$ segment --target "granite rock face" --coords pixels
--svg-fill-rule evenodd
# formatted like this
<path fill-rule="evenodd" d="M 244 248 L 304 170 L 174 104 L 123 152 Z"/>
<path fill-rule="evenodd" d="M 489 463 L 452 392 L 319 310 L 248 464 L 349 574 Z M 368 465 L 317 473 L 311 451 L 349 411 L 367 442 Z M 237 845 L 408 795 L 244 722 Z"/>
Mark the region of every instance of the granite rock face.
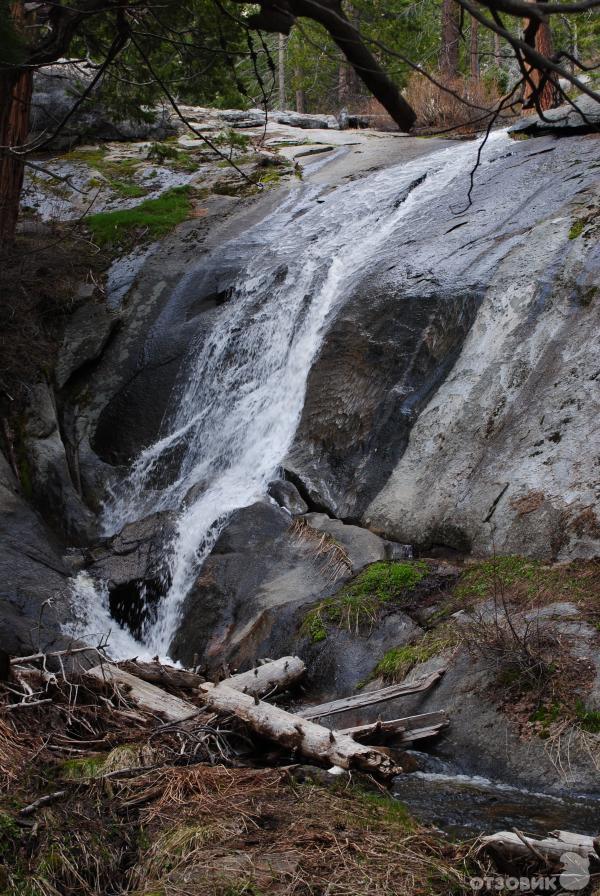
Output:
<path fill-rule="evenodd" d="M 0 648 L 14 656 L 26 655 L 39 650 L 59 649 L 65 646 L 66 639 L 61 633 L 61 624 L 68 621 L 70 598 L 69 583 L 70 569 L 63 556 L 63 547 L 28 503 L 3 455 L 0 452 L 0 542 L 2 546 L 0 553 Z"/>
<path fill-rule="evenodd" d="M 203 656 L 209 668 L 228 663 L 237 667 L 251 666 L 261 657 L 272 657 L 311 650 L 309 642 L 301 633 L 302 621 L 311 604 L 334 593 L 367 565 L 386 556 L 386 542 L 368 531 L 333 520 L 320 513 L 296 517 L 300 524 L 295 526 L 288 512 L 267 502 L 259 502 L 234 513 L 223 531 L 184 603 L 181 623 L 170 650 L 174 657 L 188 664 L 194 655 Z M 340 681 L 350 680 L 359 656 L 361 667 L 372 662 L 373 644 L 360 645 L 351 649 L 351 638 L 329 641 L 329 662 L 337 668 Z M 399 628 L 391 623 L 387 629 L 373 634 L 373 643 L 386 644 L 381 653 L 397 642 Z M 408 637 L 417 630 L 410 620 L 402 619 Z M 321 656 L 318 669 L 324 664 Z"/>
<path fill-rule="evenodd" d="M 30 139 L 53 137 L 48 145 L 51 149 L 64 149 L 83 141 L 125 141 L 147 139 L 160 140 L 175 132 L 175 127 L 171 124 L 170 115 L 164 110 L 148 111 L 138 120 L 129 119 L 118 121 L 103 105 L 101 86 L 93 91 L 55 136 L 53 135 L 94 76 L 84 65 L 72 64 L 49 66 L 35 74 L 33 91 Z"/>
<path fill-rule="evenodd" d="M 466 184 L 458 177 L 428 210 L 427 227 L 415 222 L 414 232 L 397 244 L 393 235 L 378 262 L 378 274 L 359 282 L 331 325 L 311 371 L 301 423 L 284 467 L 310 506 L 358 522 L 390 537 L 428 550 L 436 546 L 474 553 L 523 553 L 547 559 L 596 556 L 600 548 L 597 464 L 600 350 L 592 337 L 599 323 L 598 175 L 592 161 L 598 150 L 597 136 L 497 142 L 499 148 L 476 174 L 471 207 L 465 207 Z"/>
<path fill-rule="evenodd" d="M 543 119 L 536 115 L 526 116 L 509 129 L 509 134 L 518 139 L 524 137 L 537 137 L 550 134 L 556 136 L 571 136 L 575 134 L 597 134 L 600 123 L 600 105 L 591 97 L 583 95 L 574 101 L 573 105 L 566 104 L 554 109 L 546 111 Z"/>

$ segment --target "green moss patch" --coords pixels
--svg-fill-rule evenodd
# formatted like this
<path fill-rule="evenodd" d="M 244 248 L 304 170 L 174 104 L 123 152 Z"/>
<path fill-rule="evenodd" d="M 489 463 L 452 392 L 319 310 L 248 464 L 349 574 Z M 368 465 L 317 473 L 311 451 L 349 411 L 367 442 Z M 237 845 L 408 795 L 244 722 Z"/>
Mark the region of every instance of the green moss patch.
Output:
<path fill-rule="evenodd" d="M 381 561 L 370 565 L 336 594 L 322 601 L 308 612 L 302 624 L 301 632 L 315 643 L 324 640 L 327 635 L 327 624 L 332 624 L 344 629 L 358 633 L 363 629 L 373 626 L 385 604 L 402 602 L 403 598 L 428 574 L 428 566 L 422 562 L 387 562 Z"/>
<path fill-rule="evenodd" d="M 102 246 L 121 244 L 128 241 L 135 235 L 139 238 L 152 240 L 164 236 L 188 217 L 192 207 L 190 187 L 177 187 L 165 192 L 159 198 L 147 200 L 132 208 L 98 213 L 88 217 L 86 222 L 96 243 Z"/>
<path fill-rule="evenodd" d="M 583 231 L 585 224 L 584 220 L 576 220 L 571 226 L 568 236 L 569 240 L 573 240 L 580 236 Z"/>
<path fill-rule="evenodd" d="M 86 780 L 97 777 L 102 773 L 106 755 L 99 755 L 82 758 L 66 760 L 58 769 L 58 777 L 63 780 L 72 781 Z"/>
<path fill-rule="evenodd" d="M 392 648 L 386 652 L 373 671 L 373 677 L 382 677 L 386 682 L 393 683 L 402 681 L 414 666 L 426 662 L 433 657 L 455 648 L 460 642 L 459 631 L 455 626 L 445 625 L 436 630 L 428 632 L 417 642 Z"/>

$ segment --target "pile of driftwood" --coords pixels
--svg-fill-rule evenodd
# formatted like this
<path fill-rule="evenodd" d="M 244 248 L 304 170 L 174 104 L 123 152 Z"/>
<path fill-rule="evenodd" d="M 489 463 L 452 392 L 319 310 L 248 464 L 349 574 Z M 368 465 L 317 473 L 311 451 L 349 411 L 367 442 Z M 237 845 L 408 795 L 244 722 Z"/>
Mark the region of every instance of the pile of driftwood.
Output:
<path fill-rule="evenodd" d="M 191 701 L 169 693 L 165 688 L 171 686 L 192 692 L 205 709 L 240 720 L 253 733 L 312 761 L 345 769 L 355 768 L 386 779 L 403 771 L 385 752 L 372 745 L 392 739 L 402 745 L 439 733 L 449 722 L 444 713 L 437 712 L 352 727 L 335 729 L 319 724 L 316 719 L 430 689 L 441 676 L 442 672 L 436 672 L 410 683 L 400 684 L 305 709 L 297 713 L 288 712 L 267 700 L 297 684 L 306 672 L 305 663 L 297 657 L 289 656 L 265 663 L 246 672 L 233 675 L 217 683 L 208 682 L 193 673 L 160 664 L 131 661 L 119 664 L 101 663 L 89 670 L 88 675 L 126 688 L 130 697 L 142 708 L 161 716 L 169 722 L 183 723 L 194 718 L 201 710 Z"/>
<path fill-rule="evenodd" d="M 59 664 L 61 681 L 73 681 L 104 689 L 104 693 L 125 695 L 129 715 L 137 710 L 160 727 L 176 724 L 179 730 L 194 725 L 200 715 L 210 712 L 220 719 L 235 719 L 247 733 L 269 741 L 296 757 L 303 757 L 318 764 L 346 769 L 354 768 L 385 780 L 403 771 L 380 745 L 391 742 L 400 747 L 437 734 L 449 723 L 443 712 L 384 720 L 352 727 L 327 727 L 318 721 L 323 717 L 330 718 L 345 712 L 429 689 L 441 678 L 442 672 L 435 672 L 409 683 L 402 683 L 290 713 L 269 700 L 275 695 L 286 692 L 301 680 L 307 669 L 299 657 L 290 656 L 266 662 L 249 671 L 232 675 L 214 684 L 193 672 L 154 662 L 129 661 L 113 664 L 98 650 L 95 654 L 78 650 L 37 655 L 11 659 L 12 678 L 21 691 L 21 699 L 3 705 L 6 712 L 52 702 L 52 684 L 58 676 L 48 668 Z M 68 667 L 77 659 L 77 675 L 69 676 Z"/>

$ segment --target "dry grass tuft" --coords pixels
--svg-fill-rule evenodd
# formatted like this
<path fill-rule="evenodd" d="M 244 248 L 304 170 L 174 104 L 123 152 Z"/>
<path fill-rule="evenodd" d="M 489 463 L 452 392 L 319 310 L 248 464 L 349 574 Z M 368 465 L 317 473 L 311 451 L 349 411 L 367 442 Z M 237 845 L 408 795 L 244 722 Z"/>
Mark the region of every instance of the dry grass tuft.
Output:
<path fill-rule="evenodd" d="M 299 546 L 306 550 L 318 565 L 322 573 L 329 581 L 334 582 L 350 573 L 352 569 L 351 561 L 345 549 L 332 536 L 314 529 L 309 523 L 302 519 L 298 519 L 290 526 L 290 531 L 293 541 Z"/>

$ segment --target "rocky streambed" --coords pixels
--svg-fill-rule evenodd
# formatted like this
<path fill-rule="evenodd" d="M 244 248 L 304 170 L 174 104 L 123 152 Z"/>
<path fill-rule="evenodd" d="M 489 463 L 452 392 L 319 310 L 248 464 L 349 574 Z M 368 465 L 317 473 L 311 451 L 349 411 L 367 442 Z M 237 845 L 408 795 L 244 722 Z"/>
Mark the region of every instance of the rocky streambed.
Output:
<path fill-rule="evenodd" d="M 190 216 L 173 233 L 128 249 L 109 271 L 106 293 L 81 304 L 68 326 L 53 377 L 32 387 L 21 440 L 31 502 L 8 461 L 2 459 L 2 637 L 5 650 L 26 654 L 38 638 L 47 646 L 108 631 L 116 653 L 151 651 L 215 671 L 289 653 L 302 655 L 312 675 L 306 701 L 328 699 L 441 667 L 447 670 L 439 686 L 428 695 L 386 707 L 391 715 L 447 709 L 452 726 L 428 748 L 447 766 L 435 773 L 421 767 L 398 794 L 416 805 L 428 788 L 448 791 L 448 776 L 474 775 L 562 798 L 568 792 L 581 797 L 580 829 L 589 828 L 598 792 L 599 635 L 598 396 L 598 137 L 592 133 L 515 139 L 501 132 L 492 136 L 467 194 L 478 147 L 364 131 L 297 130 L 277 123 L 258 157 L 244 159 L 248 144 L 232 153 L 247 173 L 276 171 L 269 190 L 230 190 L 231 175 L 213 159 L 190 161 L 193 139 L 182 135 L 170 163 L 155 166 L 147 142 L 62 161 L 89 184 L 91 163 L 100 167 L 105 212 L 132 208 L 177 186 L 194 189 Z M 532 685 L 527 653 L 542 659 L 547 678 Z M 115 182 L 137 185 L 144 197 L 117 197 Z M 302 181 L 272 151 L 287 142 L 280 155 L 305 167 Z M 463 779 L 463 804 L 482 802 Z M 376 706 L 347 723 L 377 719 Z M 258 124 L 244 121 L 243 133 L 258 138 Z"/>

